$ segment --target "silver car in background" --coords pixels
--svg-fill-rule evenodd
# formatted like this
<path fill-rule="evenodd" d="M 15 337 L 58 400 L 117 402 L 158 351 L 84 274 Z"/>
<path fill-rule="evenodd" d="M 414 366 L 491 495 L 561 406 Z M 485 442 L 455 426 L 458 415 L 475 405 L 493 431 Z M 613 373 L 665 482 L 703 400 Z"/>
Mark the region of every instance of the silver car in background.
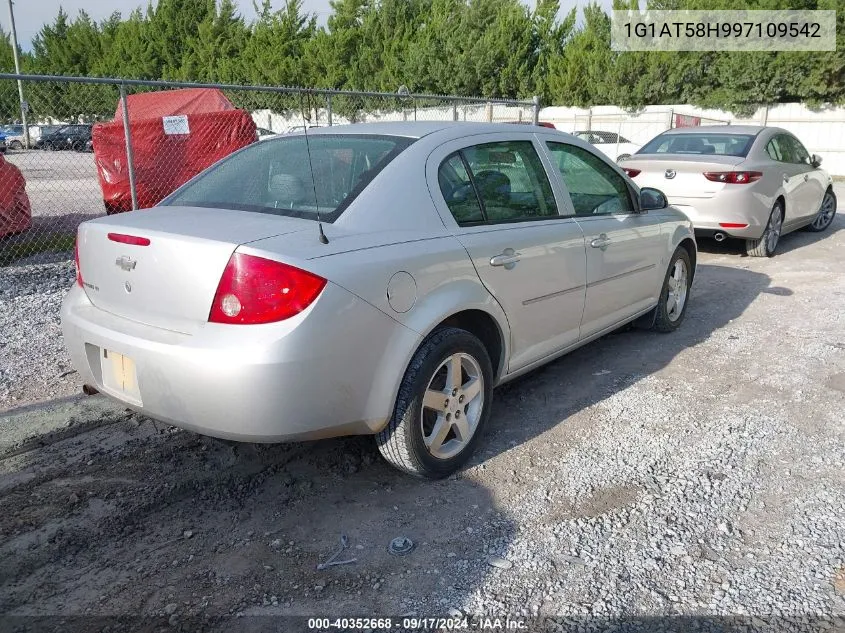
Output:
<path fill-rule="evenodd" d="M 810 154 L 795 136 L 780 128 L 756 126 L 708 126 L 673 129 L 658 135 L 621 165 L 639 186 L 660 188 L 668 197 L 669 203 L 681 210 L 693 221 L 697 235 L 721 241 L 729 237 L 745 239 L 747 254 L 768 257 L 774 254 L 781 236 L 801 228 L 819 232 L 827 229 L 833 221 L 837 206 L 831 177 L 819 167 L 822 158 Z"/>
<path fill-rule="evenodd" d="M 416 476 L 440 477 L 455 471 L 469 456 L 491 412 L 492 388 L 632 321 L 669 333 L 682 323 L 695 270 L 696 248 L 691 223 L 655 190 L 638 190 L 619 168 L 582 140 L 543 127 L 464 123 L 390 123 L 324 128 L 255 143 L 219 162 L 180 188 L 155 208 L 83 222 L 77 238 L 77 282 L 65 298 L 61 315 L 65 342 L 84 383 L 142 413 L 200 433 L 237 440 L 268 442 L 373 433 L 385 459 Z"/>

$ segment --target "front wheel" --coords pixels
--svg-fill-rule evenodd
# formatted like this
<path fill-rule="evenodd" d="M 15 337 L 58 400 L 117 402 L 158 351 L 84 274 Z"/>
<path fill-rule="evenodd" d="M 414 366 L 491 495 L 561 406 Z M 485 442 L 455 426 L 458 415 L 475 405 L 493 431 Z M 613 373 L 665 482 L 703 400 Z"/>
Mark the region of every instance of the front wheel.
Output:
<path fill-rule="evenodd" d="M 484 345 L 472 333 L 456 328 L 444 328 L 431 335 L 415 353 L 401 383 L 393 415 L 387 426 L 376 436 L 379 449 L 385 459 L 399 469 L 418 477 L 439 478 L 447 476 L 462 466 L 471 455 L 490 414 L 493 376 L 491 361 Z"/>
<path fill-rule="evenodd" d="M 9 144 L 9 148 L 13 150 L 19 150 L 23 149 L 23 144 L 19 141 L 15 140 L 17 141 L 13 141 Z"/>
<path fill-rule="evenodd" d="M 660 332 L 672 332 L 679 327 L 685 316 L 692 279 L 692 270 L 690 257 L 688 251 L 682 247 L 678 247 L 671 259 L 664 281 L 654 319 L 653 329 Z"/>
<path fill-rule="evenodd" d="M 837 200 L 833 191 L 828 190 L 825 194 L 820 208 L 812 223 L 806 227 L 808 231 L 815 232 L 821 232 L 825 230 L 831 225 L 836 213 L 837 207 Z"/>
<path fill-rule="evenodd" d="M 778 199 L 775 203 L 771 212 L 770 217 L 763 235 L 758 239 L 750 239 L 746 240 L 746 251 L 748 255 L 759 257 L 773 257 L 781 235 L 783 223 L 783 205 Z"/>

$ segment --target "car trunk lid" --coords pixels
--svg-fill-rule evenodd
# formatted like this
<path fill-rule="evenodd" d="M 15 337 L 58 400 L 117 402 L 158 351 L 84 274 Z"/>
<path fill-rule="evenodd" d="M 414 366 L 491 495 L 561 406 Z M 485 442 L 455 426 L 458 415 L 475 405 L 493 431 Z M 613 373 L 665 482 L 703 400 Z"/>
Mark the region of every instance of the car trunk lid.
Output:
<path fill-rule="evenodd" d="M 316 232 L 314 221 L 259 213 L 191 207 L 160 207 L 101 218 L 80 225 L 78 240 L 80 266 L 86 294 L 94 305 L 110 313 L 149 325 L 190 334 L 206 322 L 218 283 L 230 257 L 239 245 L 262 239 L 306 230 Z"/>
<path fill-rule="evenodd" d="M 627 170 L 634 169 L 641 171 L 632 180 L 640 187 L 653 187 L 663 192 L 671 202 L 678 199 L 703 198 L 711 198 L 724 188 L 725 184 L 711 181 L 704 177 L 704 172 L 721 172 L 734 170 L 746 158 L 734 156 L 678 154 L 643 155 L 636 154 L 629 159 L 622 162 L 620 166 Z"/>

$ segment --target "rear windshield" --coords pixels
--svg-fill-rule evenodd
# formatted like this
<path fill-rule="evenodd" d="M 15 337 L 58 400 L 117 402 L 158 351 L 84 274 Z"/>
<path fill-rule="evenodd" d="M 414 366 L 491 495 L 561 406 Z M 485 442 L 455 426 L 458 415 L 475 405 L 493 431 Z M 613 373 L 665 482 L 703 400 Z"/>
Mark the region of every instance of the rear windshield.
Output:
<path fill-rule="evenodd" d="M 754 135 L 738 134 L 721 134 L 701 132 L 702 133 L 674 134 L 662 134 L 656 137 L 639 150 L 636 154 L 679 154 L 714 155 L 746 157 L 754 139 Z"/>
<path fill-rule="evenodd" d="M 317 220 L 318 209 L 321 221 L 333 222 L 353 200 L 386 165 L 411 143 L 413 139 L 392 136 L 315 134 L 307 137 L 300 135 L 258 141 L 218 163 L 173 193 L 160 204 L 164 206 L 195 206 L 252 211 Z"/>

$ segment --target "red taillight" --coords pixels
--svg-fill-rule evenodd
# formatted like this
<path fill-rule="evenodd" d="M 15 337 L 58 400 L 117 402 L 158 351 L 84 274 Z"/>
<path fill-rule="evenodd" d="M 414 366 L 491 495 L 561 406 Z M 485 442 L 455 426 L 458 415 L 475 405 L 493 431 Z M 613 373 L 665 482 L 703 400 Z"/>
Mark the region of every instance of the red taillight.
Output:
<path fill-rule="evenodd" d="M 255 256 L 235 252 L 229 260 L 218 285 L 209 317 L 209 322 L 233 324 L 257 324 L 281 321 L 297 314 L 309 306 L 318 296 L 327 283 L 325 279 L 289 265 Z"/>
<path fill-rule="evenodd" d="M 723 228 L 732 228 L 737 229 L 749 227 L 747 223 L 719 223 L 719 226 Z"/>
<path fill-rule="evenodd" d="M 730 172 L 704 172 L 704 177 L 713 182 L 719 182 L 727 184 L 748 184 L 758 180 L 763 176 L 762 172 L 756 171 L 732 171 Z"/>
<path fill-rule="evenodd" d="M 150 245 L 150 240 L 147 238 L 125 234 L 113 233 L 108 233 L 108 239 L 115 242 L 132 245 L 141 246 L 146 246 Z"/>
<path fill-rule="evenodd" d="M 623 168 L 624 172 L 630 177 L 633 178 L 640 174 L 642 170 L 631 168 Z"/>
<path fill-rule="evenodd" d="M 76 282 L 78 286 L 83 287 L 83 280 L 81 272 L 79 256 L 79 234 L 77 234 L 74 247 L 74 259 L 76 271 Z"/>

